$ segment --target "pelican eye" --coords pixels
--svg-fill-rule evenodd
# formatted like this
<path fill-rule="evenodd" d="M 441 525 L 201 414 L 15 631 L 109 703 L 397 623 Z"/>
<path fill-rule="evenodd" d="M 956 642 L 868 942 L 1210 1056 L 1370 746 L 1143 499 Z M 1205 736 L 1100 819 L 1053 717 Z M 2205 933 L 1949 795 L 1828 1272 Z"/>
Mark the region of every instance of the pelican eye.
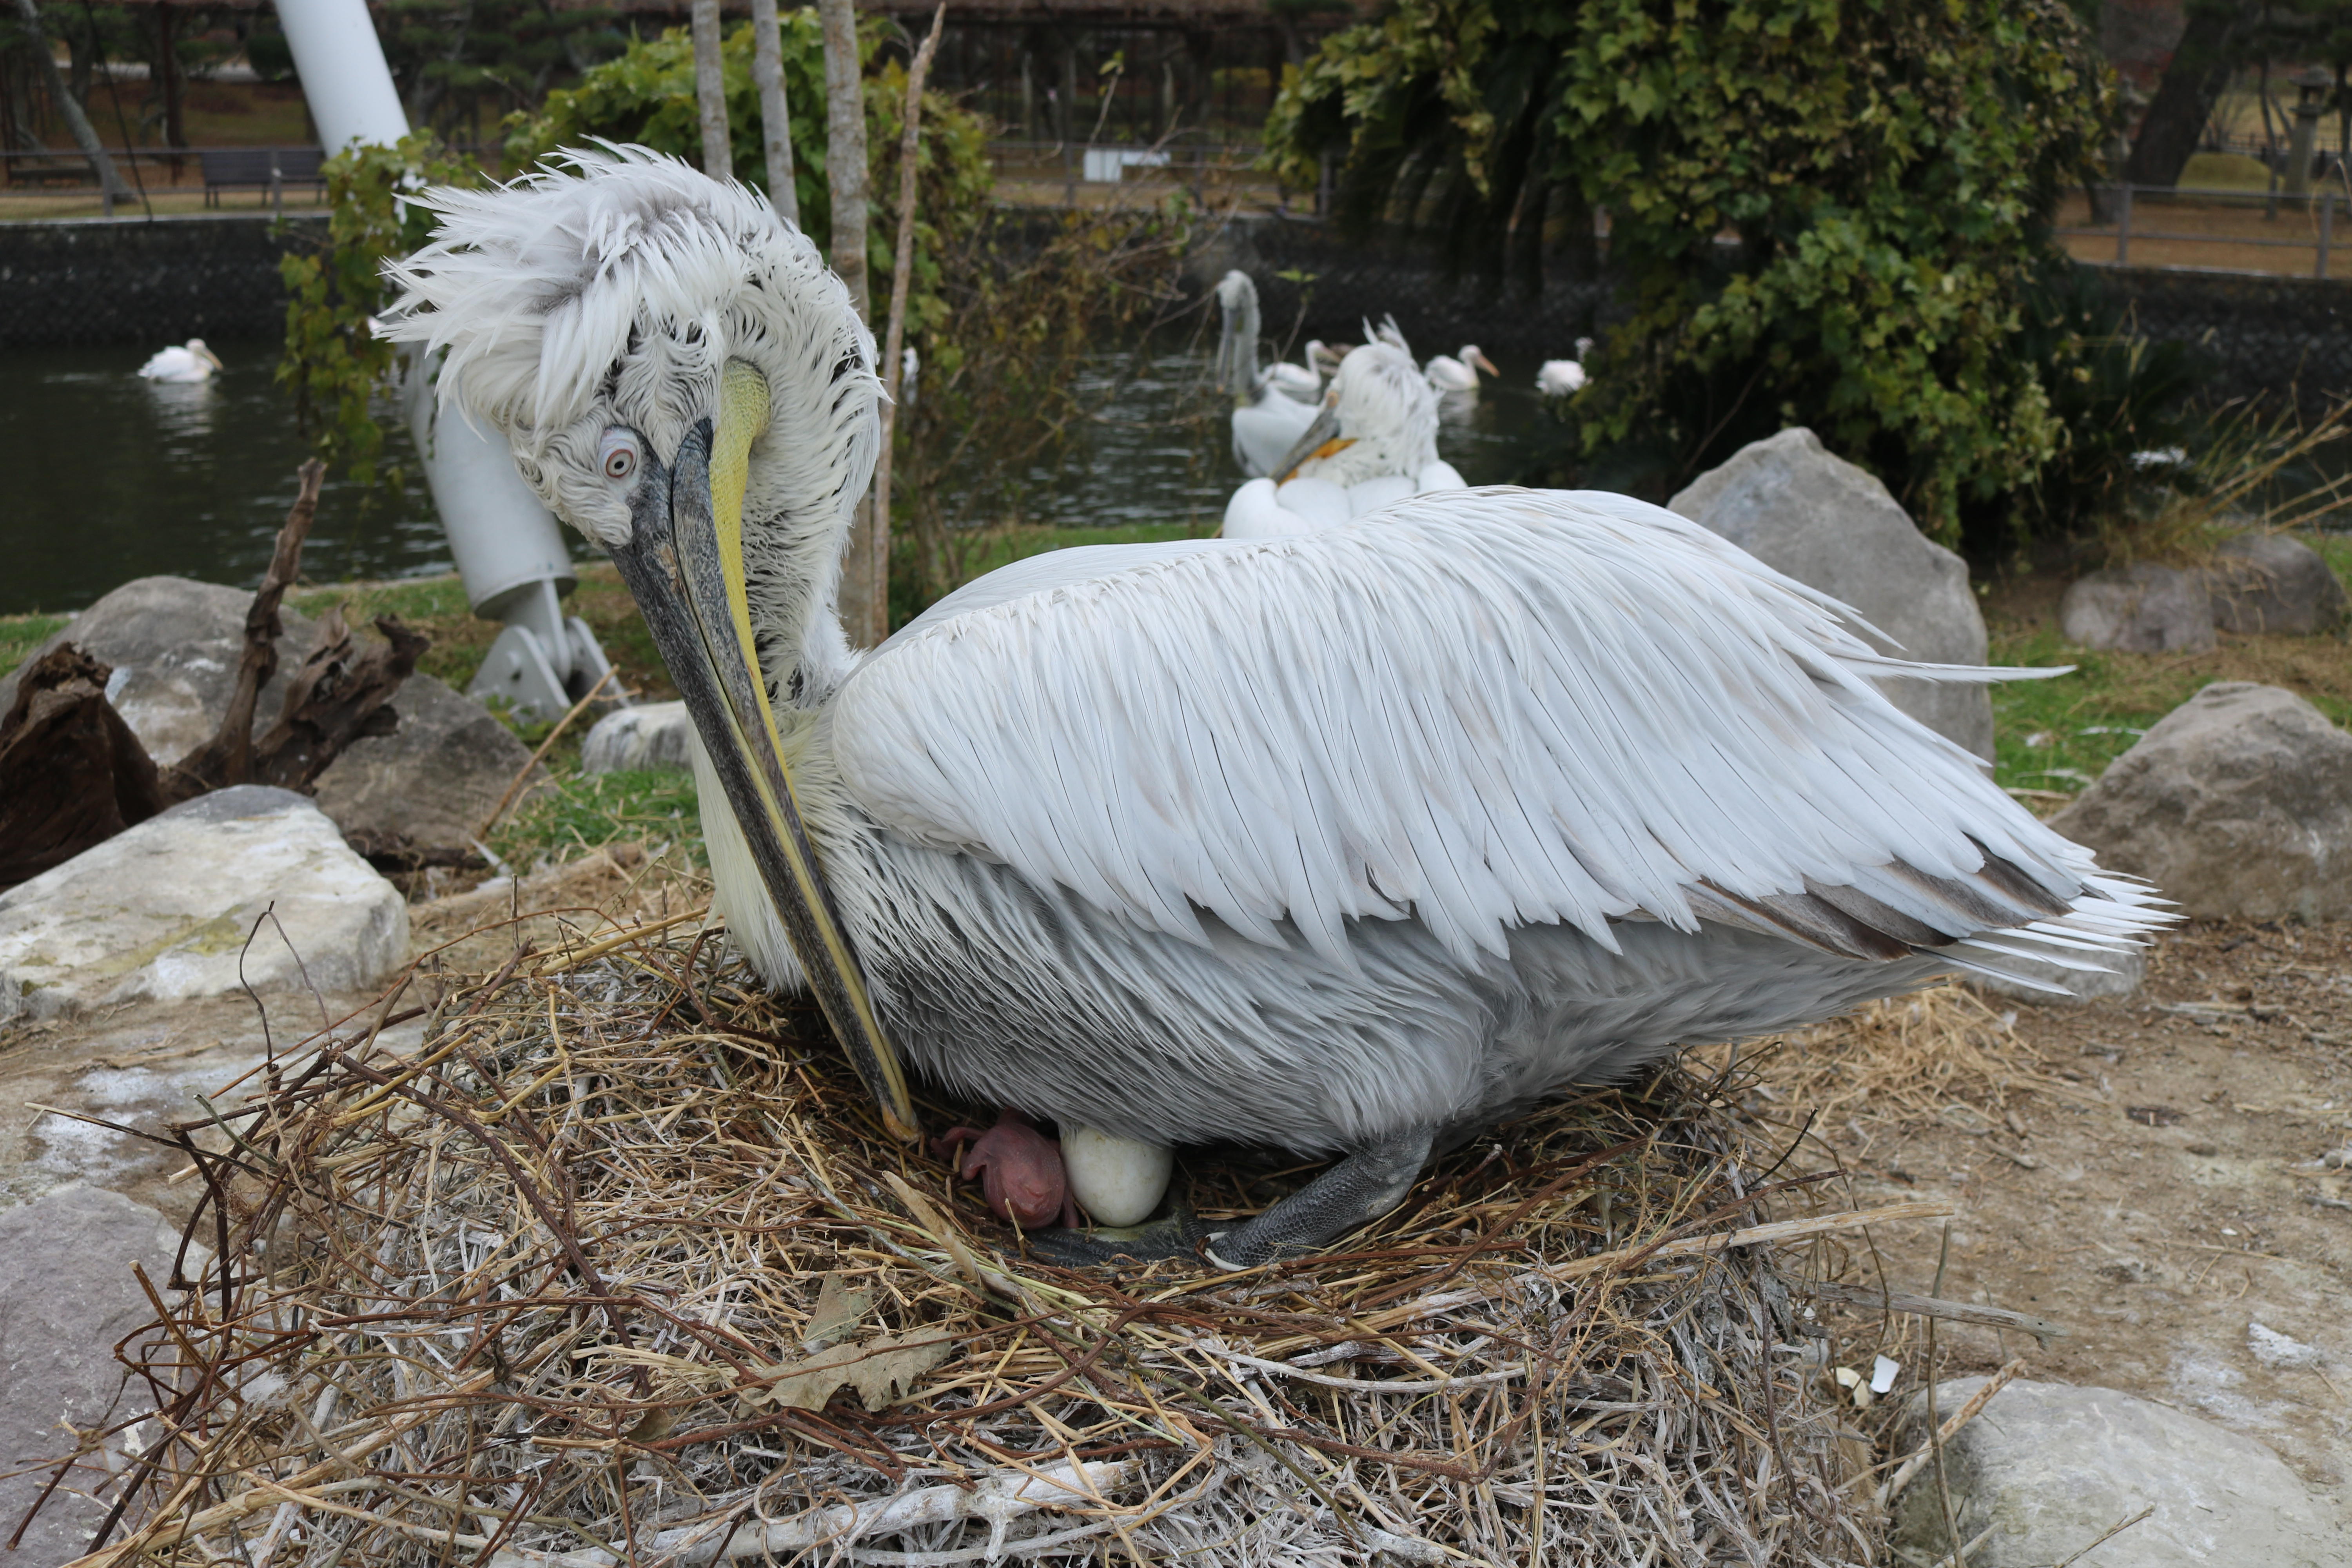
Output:
<path fill-rule="evenodd" d="M 602 446 L 600 458 L 601 470 L 605 479 L 624 482 L 635 476 L 639 465 L 639 452 L 634 437 L 620 432 L 607 433 Z"/>

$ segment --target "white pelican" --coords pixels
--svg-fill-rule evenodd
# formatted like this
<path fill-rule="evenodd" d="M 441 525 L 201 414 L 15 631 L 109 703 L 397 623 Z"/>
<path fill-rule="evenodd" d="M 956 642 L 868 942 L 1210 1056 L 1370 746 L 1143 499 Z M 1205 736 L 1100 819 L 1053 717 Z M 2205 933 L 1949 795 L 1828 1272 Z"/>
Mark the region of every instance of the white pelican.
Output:
<path fill-rule="evenodd" d="M 159 351 L 142 365 L 137 373 L 141 377 L 152 381 L 181 384 L 205 382 L 225 366 L 201 338 L 192 338 L 184 345 L 168 346 Z"/>
<path fill-rule="evenodd" d="M 1392 347 L 1411 357 L 1411 345 L 1402 333 L 1392 313 L 1385 313 L 1377 328 L 1368 320 L 1360 320 L 1365 343 L 1383 343 Z"/>
<path fill-rule="evenodd" d="M 870 652 L 847 647 L 835 608 L 843 549 L 877 450 L 875 343 L 817 249 L 754 192 L 639 148 L 581 153 L 499 190 L 431 192 L 439 237 L 393 267 L 395 337 L 447 352 L 439 393 L 504 433 L 527 479 L 616 561 L 693 715 L 717 902 L 750 960 L 777 986 L 811 986 L 894 1126 L 914 1133 L 901 1061 L 939 1086 L 1147 1152 L 1220 1141 L 1341 1158 L 1257 1217 L 1205 1237 L 1181 1208 L 1139 1237 L 1040 1236 L 1063 1258 L 1179 1255 L 1244 1268 L 1319 1247 L 1400 1203 L 1431 1153 L 1570 1085 L 1622 1080 L 1690 1044 L 1783 1030 L 1956 969 L 2001 970 L 2026 956 L 2088 969 L 2166 919 L 2145 885 L 2106 874 L 1982 776 L 1973 756 L 1895 710 L 1871 679 L 1988 679 L 1989 671 L 1908 665 L 1848 631 L 1841 606 L 1660 508 L 1612 495 L 1495 489 L 1412 497 L 1370 526 L 1267 542 L 1203 540 L 1066 550 L 1022 561 L 963 586 Z"/>
<path fill-rule="evenodd" d="M 917 384 L 920 369 L 920 360 L 916 346 L 909 344 L 904 347 L 902 354 L 899 401 L 904 406 L 911 408 L 915 403 Z"/>
<path fill-rule="evenodd" d="M 1246 475 L 1266 475 L 1316 417 L 1315 395 L 1302 401 L 1284 389 L 1278 371 L 1288 370 L 1303 374 L 1297 368 L 1277 363 L 1275 373 L 1260 373 L 1257 359 L 1260 317 L 1255 284 L 1246 273 L 1233 269 L 1220 280 L 1216 291 L 1222 316 L 1221 335 L 1216 359 L 1216 385 L 1233 394 L 1232 437 L 1234 458 Z"/>
<path fill-rule="evenodd" d="M 1266 539 L 1309 532 L 1348 521 L 1418 492 L 1465 488 L 1460 473 L 1437 456 L 1438 398 L 1405 352 L 1376 341 L 1351 351 L 1340 364 L 1322 411 L 1274 467 L 1271 477 L 1253 479 L 1236 489 L 1225 510 L 1221 536 L 1237 540 Z"/>
<path fill-rule="evenodd" d="M 1440 394 L 1475 394 L 1479 388 L 1478 373 L 1482 368 L 1488 375 L 1500 375 L 1499 371 L 1475 344 L 1465 344 L 1457 356 L 1438 355 L 1432 358 L 1423 368 L 1425 376 L 1432 388 Z"/>
<path fill-rule="evenodd" d="M 1548 397 L 1559 397 L 1570 395 L 1581 389 L 1590 379 L 1581 362 L 1589 358 L 1594 341 L 1589 337 L 1577 339 L 1577 359 L 1547 360 L 1538 370 L 1536 385 L 1539 394 Z"/>

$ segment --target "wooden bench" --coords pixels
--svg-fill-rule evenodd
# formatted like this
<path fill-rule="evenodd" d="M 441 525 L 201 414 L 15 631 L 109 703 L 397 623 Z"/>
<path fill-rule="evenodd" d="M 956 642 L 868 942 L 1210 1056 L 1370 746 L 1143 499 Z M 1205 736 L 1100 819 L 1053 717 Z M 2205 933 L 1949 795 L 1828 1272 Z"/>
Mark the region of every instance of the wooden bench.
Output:
<path fill-rule="evenodd" d="M 87 161 L 76 160 L 67 162 L 25 161 L 10 158 L 5 163 L 9 184 L 45 188 L 72 186 L 96 184 Z"/>
<path fill-rule="evenodd" d="M 207 149 L 199 151 L 205 184 L 205 205 L 217 207 L 221 192 L 236 189 L 268 190 L 308 183 L 323 195 L 323 151 L 318 148 Z"/>

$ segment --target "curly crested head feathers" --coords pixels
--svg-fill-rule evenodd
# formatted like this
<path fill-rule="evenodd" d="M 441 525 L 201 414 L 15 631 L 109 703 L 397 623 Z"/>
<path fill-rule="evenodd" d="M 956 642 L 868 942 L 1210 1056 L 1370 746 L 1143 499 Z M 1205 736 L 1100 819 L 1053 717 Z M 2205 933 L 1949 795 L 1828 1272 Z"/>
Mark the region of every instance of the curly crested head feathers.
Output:
<path fill-rule="evenodd" d="M 1345 486 L 1391 474 L 1416 475 L 1439 458 L 1436 441 L 1439 421 L 1435 395 L 1407 352 L 1384 342 L 1372 342 L 1350 351 L 1341 362 L 1325 398 L 1337 416 L 1338 435 L 1346 442 L 1328 455 L 1299 463 L 1297 476 L 1326 479 Z"/>
<path fill-rule="evenodd" d="M 610 426 L 629 426 L 666 457 L 717 404 L 721 375 L 730 359 L 751 363 L 768 380 L 772 419 L 758 448 L 747 509 L 782 534 L 845 522 L 878 451 L 874 340 L 814 244 L 741 184 L 713 181 L 682 162 L 641 147 L 608 145 L 556 153 L 550 167 L 493 191 L 438 189 L 415 199 L 443 218 L 435 241 L 384 270 L 400 293 L 383 321 L 385 336 L 446 353 L 438 395 L 505 436 L 521 472 L 560 516 L 607 547 L 628 540 L 631 521 L 598 473 L 599 441 Z"/>

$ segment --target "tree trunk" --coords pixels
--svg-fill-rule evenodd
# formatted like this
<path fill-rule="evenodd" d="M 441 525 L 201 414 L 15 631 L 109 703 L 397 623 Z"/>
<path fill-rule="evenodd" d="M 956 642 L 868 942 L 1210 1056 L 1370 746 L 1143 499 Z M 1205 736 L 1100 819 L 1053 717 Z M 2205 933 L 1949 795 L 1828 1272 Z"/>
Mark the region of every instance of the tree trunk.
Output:
<path fill-rule="evenodd" d="M 704 173 L 715 180 L 730 179 L 733 170 L 721 49 L 722 38 L 719 0 L 692 0 L 691 26 Z"/>
<path fill-rule="evenodd" d="M 2125 182 L 2136 185 L 2175 186 L 2228 80 L 2232 44 L 2244 17 L 2242 6 L 2228 0 L 2192 0 L 2184 31 L 2138 132 L 2125 168 Z"/>
<path fill-rule="evenodd" d="M 905 322 L 910 282 L 918 184 L 921 92 L 942 34 L 946 3 L 941 0 L 928 35 L 914 58 L 908 76 L 900 153 L 900 186 L 895 252 L 883 357 L 883 376 L 887 395 L 880 413 L 881 431 L 875 491 L 871 550 L 875 561 L 871 624 L 885 637 L 888 627 L 887 579 L 891 522 L 890 506 L 896 400 L 900 389 Z"/>
<path fill-rule="evenodd" d="M 800 222 L 790 131 L 790 114 L 782 61 L 780 30 L 776 0 L 751 0 L 755 48 L 752 73 L 761 105 L 768 189 L 772 205 L 782 218 L 797 227 Z"/>
<path fill-rule="evenodd" d="M 866 260 L 868 168 L 856 18 L 852 0 L 820 0 L 827 82 L 828 176 L 831 202 L 831 231 L 827 253 L 834 270 L 848 287 L 860 318 L 870 317 Z"/>
<path fill-rule="evenodd" d="M 110 211 L 113 201 L 131 198 L 132 194 L 112 164 L 81 106 L 69 91 L 47 45 L 41 20 L 33 0 L 16 0 L 16 8 L 29 35 L 29 52 L 37 58 L 54 101 L 66 121 L 79 148 L 88 159 L 99 181 Z"/>
<path fill-rule="evenodd" d="M 187 146 L 184 130 L 181 77 L 177 63 L 175 16 L 171 5 L 160 2 L 156 5 L 157 61 L 163 111 L 163 130 L 166 145 L 176 148 Z"/>

